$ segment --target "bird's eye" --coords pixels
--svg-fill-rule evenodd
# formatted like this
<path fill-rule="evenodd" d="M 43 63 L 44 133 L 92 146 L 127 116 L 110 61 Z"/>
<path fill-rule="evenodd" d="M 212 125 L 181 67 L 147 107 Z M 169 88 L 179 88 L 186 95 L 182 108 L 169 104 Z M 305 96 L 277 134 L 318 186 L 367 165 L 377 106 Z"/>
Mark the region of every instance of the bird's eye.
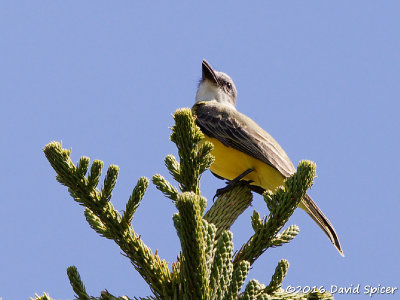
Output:
<path fill-rule="evenodd" d="M 230 82 L 228 82 L 227 81 L 226 86 L 230 91 L 232 88 L 232 86 Z"/>

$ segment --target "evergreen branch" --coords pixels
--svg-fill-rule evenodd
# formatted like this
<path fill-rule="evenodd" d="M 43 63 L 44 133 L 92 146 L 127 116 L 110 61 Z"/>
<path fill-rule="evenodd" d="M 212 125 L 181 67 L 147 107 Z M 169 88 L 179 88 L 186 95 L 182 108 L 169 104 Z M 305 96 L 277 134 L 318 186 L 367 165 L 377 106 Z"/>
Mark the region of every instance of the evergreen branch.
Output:
<path fill-rule="evenodd" d="M 238 298 L 241 300 L 249 300 L 256 299 L 256 297 L 261 295 L 265 287 L 262 283 L 261 285 L 257 280 L 250 280 L 246 287 L 244 293 Z"/>
<path fill-rule="evenodd" d="M 310 293 L 306 295 L 308 300 L 334 300 L 333 295 L 332 295 L 327 292 L 322 292 L 324 293 L 317 291 L 313 292 L 310 292 Z"/>
<path fill-rule="evenodd" d="M 182 192 L 192 191 L 198 194 L 200 193 L 199 186 L 199 177 L 212 163 L 213 159 L 210 153 L 212 149 L 208 144 L 202 147 L 197 145 L 203 137 L 203 135 L 201 131 L 195 123 L 191 110 L 187 108 L 182 109 L 178 109 L 173 116 L 175 124 L 172 128 L 172 132 L 170 138 L 176 145 L 178 149 L 178 153 L 180 160 L 180 170 L 178 180 Z M 174 166 L 174 164 L 170 164 L 166 166 Z M 174 176 L 175 171 L 171 174 Z"/>
<path fill-rule="evenodd" d="M 149 182 L 149 180 L 145 177 L 140 177 L 134 189 L 133 190 L 131 195 L 126 205 L 126 209 L 121 222 L 123 224 L 129 224 L 132 222 L 133 216 L 141 201 L 147 189 Z"/>
<path fill-rule="evenodd" d="M 273 246 L 272 241 L 290 217 L 299 203 L 306 193 L 307 189 L 312 185 L 315 174 L 315 164 L 307 161 L 303 161 L 298 164 L 297 172 L 287 179 L 285 183 L 285 191 L 283 188 L 279 188 L 274 194 L 267 192 L 263 195 L 270 211 L 270 213 L 267 219 L 259 230 L 252 236 L 248 242 L 243 245 L 235 257 L 234 262 L 235 269 L 239 260 L 245 260 L 253 264 L 255 260 L 271 246 Z"/>
<path fill-rule="evenodd" d="M 323 293 L 318 291 L 312 291 L 309 293 L 291 293 L 285 292 L 282 288 L 278 288 L 271 294 L 267 293 L 268 287 L 265 287 L 265 285 L 261 284 L 256 280 L 250 280 L 245 289 L 245 291 L 236 299 L 243 300 L 253 299 L 262 300 L 305 300 L 309 299 L 316 300 L 318 299 L 323 300 L 333 300 L 333 295 L 326 292 Z"/>
<path fill-rule="evenodd" d="M 275 247 L 283 245 L 285 243 L 289 243 L 300 231 L 299 227 L 296 225 L 291 225 L 280 234 L 278 234 L 273 238 L 271 242 L 271 246 Z"/>
<path fill-rule="evenodd" d="M 273 299 L 270 295 L 266 294 L 262 294 L 258 296 L 257 299 L 258 300 L 271 300 Z"/>
<path fill-rule="evenodd" d="M 173 220 L 174 226 L 177 232 L 177 234 L 180 240 L 184 239 L 183 232 L 184 232 L 183 229 L 181 217 L 179 213 L 175 213 L 173 216 Z M 179 257 L 178 258 L 179 260 Z"/>
<path fill-rule="evenodd" d="M 179 193 L 178 189 L 177 189 L 170 184 L 162 175 L 158 174 L 157 174 L 153 176 L 152 181 L 153 183 L 156 187 L 159 190 L 167 197 L 174 201 L 176 201 L 178 199 Z"/>
<path fill-rule="evenodd" d="M 103 166 L 103 162 L 99 160 L 94 160 L 91 167 L 90 173 L 88 177 L 88 181 L 87 188 L 90 189 L 94 189 L 98 185 L 102 170 Z"/>
<path fill-rule="evenodd" d="M 64 185 L 66 185 L 72 197 L 80 204 L 87 208 L 85 215 L 90 225 L 99 233 L 108 238 L 112 238 L 130 260 L 135 268 L 147 282 L 157 297 L 166 291 L 170 292 L 170 274 L 167 263 L 152 252 L 135 233 L 131 225 L 126 226 L 126 223 L 122 223 L 122 218 L 120 214 L 114 207 L 110 201 L 99 201 L 109 199 L 117 177 L 118 169 L 112 166 L 107 173 L 103 190 L 105 195 L 100 192 L 96 187 L 100 176 L 103 163 L 99 161 L 94 161 L 92 165 L 90 175 L 86 179 L 77 169 L 70 159 L 70 151 L 61 148 L 61 144 L 56 142 L 51 142 L 43 148 L 45 154 L 57 174 L 57 180 Z"/>
<path fill-rule="evenodd" d="M 217 228 L 216 238 L 218 239 L 221 233 L 226 230 L 229 230 L 231 226 L 242 213 L 250 206 L 253 197 L 247 183 L 245 182 L 241 182 L 231 190 L 226 193 L 222 194 L 215 202 L 212 207 L 208 210 L 204 216 L 204 219 L 208 222 L 214 224 Z"/>
<path fill-rule="evenodd" d="M 108 169 L 104 180 L 104 186 L 101 192 L 102 196 L 100 201 L 105 202 L 106 202 L 110 201 L 112 194 L 112 192 L 115 186 L 117 179 L 119 171 L 119 167 L 115 165 L 111 165 Z"/>
<path fill-rule="evenodd" d="M 104 237 L 108 239 L 112 239 L 115 237 L 114 236 L 109 229 L 104 224 L 99 217 L 98 217 L 88 208 L 86 208 L 84 212 L 85 217 L 91 228 L 93 229 L 99 234 Z"/>
<path fill-rule="evenodd" d="M 212 270 L 210 278 L 210 283 L 211 299 L 219 300 L 224 298 L 228 291 L 229 285 L 231 281 L 233 269 L 232 261 L 233 251 L 232 233 L 228 231 L 224 231 L 221 236 L 218 240 L 217 247 L 214 260 L 214 264 Z"/>
<path fill-rule="evenodd" d="M 210 154 L 213 148 L 214 147 L 212 143 L 207 141 L 203 141 L 200 146 L 198 146 L 197 154 L 197 158 L 196 159 L 199 166 L 199 174 L 201 174 L 208 168 L 209 168 L 214 161 L 214 157 Z"/>
<path fill-rule="evenodd" d="M 272 295 L 266 294 L 259 295 L 263 297 L 259 299 L 278 300 L 334 300 L 333 295 L 330 294 L 326 292 L 323 293 L 318 291 L 307 293 L 288 293 L 283 290 L 284 289 L 280 289 Z"/>
<path fill-rule="evenodd" d="M 257 211 L 252 212 L 251 223 L 255 233 L 240 249 L 232 262 L 233 250 L 232 235 L 228 230 L 240 214 L 251 204 L 252 198 L 248 183 L 242 182 L 232 190 L 222 195 L 202 219 L 207 202 L 200 194 L 200 176 L 214 161 L 211 151 L 213 147 L 212 143 L 202 140 L 203 135 L 196 125 L 190 109 L 178 109 L 174 115 L 175 122 L 170 138 L 178 147 L 179 163 L 173 155 L 168 155 L 165 159 L 165 164 L 170 173 L 177 182 L 182 193 L 159 174 L 153 176 L 152 180 L 158 189 L 175 202 L 179 212 L 172 217 L 181 242 L 182 253 L 177 262 L 172 264 L 172 272 L 168 268 L 168 264 L 148 248 L 134 231 L 131 222 L 148 186 L 149 180 L 143 176 L 139 179 L 127 203 L 123 216 L 116 210 L 110 200 L 117 180 L 119 168 L 113 164 L 108 168 L 101 191 L 97 188 L 104 163 L 98 160 L 93 161 L 88 176 L 90 161 L 88 157 L 81 157 L 76 167 L 70 159 L 71 150 L 62 149 L 61 143 L 53 142 L 45 146 L 44 153 L 57 174 L 56 179 L 67 187 L 72 197 L 81 205 L 85 206 L 85 217 L 89 224 L 98 234 L 115 241 L 137 270 L 150 286 L 155 296 L 132 298 L 136 299 L 227 299 L 333 299 L 332 295 L 316 291 L 306 294 L 291 294 L 284 291 L 281 286 L 289 265 L 285 259 L 280 261 L 267 287 L 253 279 L 248 283 L 243 293 L 239 294 L 251 266 L 254 262 L 266 249 L 287 243 L 298 234 L 299 229 L 295 224 L 278 234 L 312 183 L 315 173 L 315 164 L 306 161 L 300 162 L 296 174 L 286 180 L 284 188 L 279 188 L 275 193 L 265 192 L 264 199 L 270 211 L 268 218 L 261 218 Z M 85 288 L 75 267 L 70 267 L 67 271 L 71 285 L 79 299 L 97 299 L 87 295 Z M 101 293 L 99 300 L 131 300 L 127 296 L 115 297 L 106 290 Z M 42 297 L 36 295 L 36 299 L 51 300 L 45 293 Z"/>
<path fill-rule="evenodd" d="M 263 225 L 263 221 L 260 217 L 260 214 L 255 210 L 254 209 L 253 214 L 251 217 L 251 223 L 252 227 L 255 232 L 259 231 L 262 227 Z"/>
<path fill-rule="evenodd" d="M 190 112 L 184 109 L 178 109 L 173 116 L 175 121 L 170 138 L 177 146 L 180 160 L 180 179 L 179 181 L 182 193 L 192 191 L 199 195 L 198 172 L 195 167 L 195 155 L 194 150 L 198 142 L 201 140 L 202 136 L 200 130 L 196 130 L 196 126 L 193 119 L 189 114 Z"/>
<path fill-rule="evenodd" d="M 167 155 L 165 159 L 165 164 L 170 173 L 177 182 L 181 182 L 181 170 L 179 162 L 176 159 L 173 155 Z"/>
<path fill-rule="evenodd" d="M 215 238 L 217 229 L 216 228 L 214 224 L 210 223 L 209 223 L 203 219 L 203 232 L 205 243 L 205 253 L 207 265 L 207 269 L 211 274 L 212 265 L 214 261 L 215 252 L 216 250 L 215 246 L 216 242 Z M 208 276 L 210 275 L 209 273 Z"/>
<path fill-rule="evenodd" d="M 77 172 L 83 176 L 85 176 L 87 172 L 90 163 L 90 159 L 88 157 L 82 156 L 80 159 L 80 160 L 77 165 Z"/>
<path fill-rule="evenodd" d="M 240 261 L 237 268 L 234 271 L 232 275 L 232 279 L 228 289 L 228 293 L 225 297 L 226 300 L 232 300 L 237 299 L 237 297 L 243 285 L 248 273 L 250 269 L 250 263 L 246 261 Z"/>
<path fill-rule="evenodd" d="M 174 215 L 174 222 L 181 242 L 182 252 L 182 274 L 185 279 L 184 283 L 185 289 L 185 294 L 191 299 L 208 299 L 209 291 L 209 285 L 206 266 L 205 251 L 206 247 L 204 243 L 203 228 L 203 221 L 201 216 L 202 212 L 200 206 L 200 197 L 192 192 L 185 192 L 180 196 L 176 202 L 176 206 L 179 211 L 179 215 Z"/>
<path fill-rule="evenodd" d="M 37 294 L 35 294 L 35 298 L 30 297 L 30 300 L 53 300 L 50 296 L 49 294 L 45 293 L 44 292 L 42 296 L 40 296 Z"/>
<path fill-rule="evenodd" d="M 123 296 L 117 297 L 113 295 L 106 290 L 104 291 L 102 291 L 99 300 L 137 300 L 154 300 L 158 299 L 152 296 L 144 297 L 138 297 L 130 298 L 126 296 Z"/>
<path fill-rule="evenodd" d="M 182 298 L 182 295 L 184 295 L 184 291 L 183 284 L 186 280 L 182 280 L 182 276 L 183 272 L 181 272 L 181 261 L 179 257 L 178 260 L 179 261 L 172 263 L 171 282 L 171 284 L 173 289 L 172 294 L 174 295 L 170 298 L 173 299 L 177 299 Z"/>
<path fill-rule="evenodd" d="M 76 267 L 75 266 L 71 266 L 67 268 L 67 274 L 71 285 L 78 298 L 78 299 L 85 300 L 90 300 L 90 298 L 86 292 L 85 286 L 84 285 L 80 277 L 80 275 Z"/>
<path fill-rule="evenodd" d="M 201 214 L 202 216 L 207 206 L 207 199 L 205 197 L 201 196 L 200 195 L 199 201 L 199 205 L 201 210 Z M 206 219 L 205 221 L 207 221 Z"/>
<path fill-rule="evenodd" d="M 286 275 L 287 271 L 289 267 L 289 263 L 286 259 L 282 259 L 278 264 L 273 275 L 269 284 L 264 290 L 265 293 L 270 294 L 274 293 L 275 292 L 281 288 L 283 280 Z"/>
<path fill-rule="evenodd" d="M 204 197 L 196 197 L 196 209 L 187 210 L 187 216 L 183 217 L 182 210 L 173 217 L 175 227 L 181 242 L 183 252 L 182 256 L 175 265 L 171 275 L 174 280 L 173 290 L 174 296 L 178 299 L 185 295 L 192 295 L 196 300 L 199 292 L 208 297 L 208 278 L 215 249 L 214 248 L 215 228 L 200 219 L 208 203 Z M 213 160 L 211 155 L 212 145 L 205 143 L 204 146 L 199 144 L 203 136 L 200 130 L 195 124 L 191 109 L 178 109 L 173 116 L 175 121 L 170 138 L 176 145 L 178 149 L 179 163 L 173 155 L 168 155 L 164 161 L 170 173 L 179 184 L 179 188 L 183 193 L 188 192 L 193 192 L 199 196 L 200 175 L 209 167 Z M 160 175 L 154 175 L 153 182 L 157 188 L 163 192 L 166 196 L 175 201 L 179 210 L 179 199 L 185 198 L 166 179 Z M 202 231 L 202 243 L 198 244 L 200 240 L 197 240 L 193 245 L 199 252 L 186 251 L 193 238 L 201 227 Z M 187 233 L 188 228 L 186 223 L 191 219 L 196 220 L 194 235 L 190 237 Z M 193 270 L 190 266 L 195 266 L 195 270 L 200 269 L 199 274 L 195 276 L 198 283 L 192 278 L 188 281 L 186 274 L 192 276 Z M 200 216 L 192 215 L 195 211 L 200 212 Z M 182 292 L 183 286 L 187 294 Z M 199 286 L 207 287 L 199 289 Z M 202 226 L 197 228 L 201 222 Z M 177 275 L 175 272 L 181 272 Z"/>

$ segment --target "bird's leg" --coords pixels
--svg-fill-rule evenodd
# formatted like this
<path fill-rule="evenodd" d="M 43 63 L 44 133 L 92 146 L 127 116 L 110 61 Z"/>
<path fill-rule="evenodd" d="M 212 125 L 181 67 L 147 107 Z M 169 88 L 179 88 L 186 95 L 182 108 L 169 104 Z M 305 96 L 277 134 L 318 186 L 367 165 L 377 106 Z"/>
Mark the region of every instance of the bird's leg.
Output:
<path fill-rule="evenodd" d="M 232 180 L 227 182 L 227 184 L 225 187 L 218 189 L 217 190 L 215 196 L 213 197 L 213 201 L 216 197 L 218 197 L 234 188 L 234 187 L 238 185 L 241 180 L 242 179 L 247 175 L 253 171 L 253 169 L 249 168 L 241 174 Z"/>

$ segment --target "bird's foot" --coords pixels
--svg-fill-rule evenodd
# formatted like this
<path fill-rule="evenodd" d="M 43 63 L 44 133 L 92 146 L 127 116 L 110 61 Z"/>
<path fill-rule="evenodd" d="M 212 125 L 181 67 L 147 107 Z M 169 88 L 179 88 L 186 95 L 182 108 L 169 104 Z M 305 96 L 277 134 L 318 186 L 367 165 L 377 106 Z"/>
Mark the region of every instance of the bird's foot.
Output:
<path fill-rule="evenodd" d="M 249 184 L 254 181 L 251 180 L 247 181 L 246 180 L 242 180 L 244 177 L 253 171 L 253 169 L 247 169 L 246 171 L 241 174 L 237 177 L 230 181 L 228 181 L 226 186 L 222 188 L 218 189 L 217 189 L 216 193 L 213 198 L 213 201 L 218 197 L 227 192 L 231 190 L 242 182 L 246 182 L 246 184 Z"/>

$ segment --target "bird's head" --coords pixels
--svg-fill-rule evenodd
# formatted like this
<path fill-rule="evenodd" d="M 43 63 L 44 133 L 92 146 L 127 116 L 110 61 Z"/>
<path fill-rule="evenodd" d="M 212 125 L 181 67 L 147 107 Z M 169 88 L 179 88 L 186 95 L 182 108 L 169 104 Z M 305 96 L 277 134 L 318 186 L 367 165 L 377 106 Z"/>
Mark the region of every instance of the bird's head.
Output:
<path fill-rule="evenodd" d="M 235 108 L 236 104 L 237 91 L 233 81 L 226 73 L 220 72 L 212 69 L 212 68 L 205 59 L 202 62 L 202 78 L 199 84 L 198 89 L 196 95 L 196 102 L 207 101 L 216 101 L 223 104 L 230 105 Z"/>

